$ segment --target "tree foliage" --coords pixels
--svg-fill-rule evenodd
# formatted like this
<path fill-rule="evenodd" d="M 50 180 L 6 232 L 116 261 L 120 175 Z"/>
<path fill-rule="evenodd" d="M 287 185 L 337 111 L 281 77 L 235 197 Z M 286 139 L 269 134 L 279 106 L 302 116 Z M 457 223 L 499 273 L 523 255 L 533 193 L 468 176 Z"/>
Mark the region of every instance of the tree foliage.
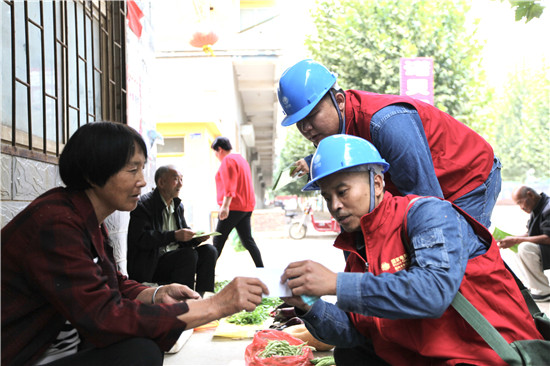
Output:
<path fill-rule="evenodd" d="M 346 89 L 356 89 L 389 94 L 399 94 L 400 82 L 399 66 L 401 57 L 434 57 L 434 85 L 435 103 L 438 108 L 469 124 L 472 110 L 480 100 L 476 99 L 472 91 L 483 79 L 483 72 L 479 66 L 481 46 L 467 30 L 465 15 L 469 8 L 468 2 L 464 0 L 433 1 L 429 0 L 379 0 L 375 1 L 353 0 L 319 0 L 317 8 L 313 15 L 317 34 L 307 39 L 307 46 L 313 58 L 339 74 L 339 85 Z"/>
<path fill-rule="evenodd" d="M 496 98 L 492 106 L 494 119 L 490 131 L 489 141 L 494 147 L 503 164 L 502 175 L 504 180 L 526 181 L 530 176 L 539 179 L 550 179 L 550 66 L 546 65 L 538 69 L 525 69 L 509 74 L 505 91 Z"/>
<path fill-rule="evenodd" d="M 495 91 L 488 87 L 480 61 L 482 46 L 476 40 L 475 27 L 467 27 L 466 16 L 470 2 L 466 0 L 368 0 L 317 0 L 317 6 L 312 15 L 317 32 L 306 41 L 310 56 L 339 74 L 338 81 L 343 89 L 356 89 L 389 94 L 399 94 L 400 79 L 399 66 L 401 57 L 432 57 L 434 61 L 434 93 L 436 107 L 448 113 L 469 126 L 488 140 L 503 163 L 502 178 L 512 180 L 523 180 L 528 171 L 541 178 L 550 177 L 549 159 L 550 153 L 549 135 L 550 95 L 549 67 L 538 71 L 517 72 L 511 76 L 504 93 L 497 95 Z M 291 128 L 286 144 L 282 152 L 280 167 L 289 164 L 313 150 L 313 146 L 304 139 L 295 128 Z M 516 14 L 522 14 L 520 7 L 536 5 L 538 1 L 526 1 L 523 5 L 517 2 Z M 288 193 L 299 194 L 301 185 L 288 186 Z M 540 15 L 535 8 L 526 15 L 528 20 Z"/>

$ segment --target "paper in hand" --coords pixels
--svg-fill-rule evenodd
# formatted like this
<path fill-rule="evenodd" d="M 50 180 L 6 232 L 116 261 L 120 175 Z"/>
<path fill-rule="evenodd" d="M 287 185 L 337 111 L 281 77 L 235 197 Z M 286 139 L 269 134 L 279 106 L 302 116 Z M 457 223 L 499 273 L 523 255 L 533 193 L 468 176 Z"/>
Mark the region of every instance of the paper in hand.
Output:
<path fill-rule="evenodd" d="M 217 236 L 222 234 L 220 233 L 215 231 L 210 233 L 206 233 L 202 231 L 199 231 L 195 233 L 195 235 L 191 238 L 197 238 L 207 236 Z"/>
<path fill-rule="evenodd" d="M 296 166 L 293 164 L 286 168 L 281 171 L 275 180 L 275 181 L 273 185 L 272 190 L 275 191 L 282 188 L 287 185 L 303 177 L 298 177 L 298 174 L 295 173 Z"/>
<path fill-rule="evenodd" d="M 290 289 L 286 283 L 282 284 L 281 281 L 281 277 L 285 269 L 279 268 L 255 268 L 253 272 L 249 274 L 250 277 L 254 277 L 258 278 L 268 287 L 269 293 L 268 295 L 263 294 L 263 297 L 291 297 L 292 293 Z"/>

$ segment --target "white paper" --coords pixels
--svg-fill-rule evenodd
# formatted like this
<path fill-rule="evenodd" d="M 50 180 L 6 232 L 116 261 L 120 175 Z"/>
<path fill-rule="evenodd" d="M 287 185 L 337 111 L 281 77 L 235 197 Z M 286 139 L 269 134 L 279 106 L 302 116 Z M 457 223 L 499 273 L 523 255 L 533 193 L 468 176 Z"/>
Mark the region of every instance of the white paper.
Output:
<path fill-rule="evenodd" d="M 281 277 L 284 271 L 284 268 L 256 268 L 252 270 L 252 272 L 241 276 L 243 276 L 259 278 L 268 288 L 269 292 L 269 295 L 262 295 L 265 297 L 291 297 L 292 293 L 287 283 L 281 284 Z"/>

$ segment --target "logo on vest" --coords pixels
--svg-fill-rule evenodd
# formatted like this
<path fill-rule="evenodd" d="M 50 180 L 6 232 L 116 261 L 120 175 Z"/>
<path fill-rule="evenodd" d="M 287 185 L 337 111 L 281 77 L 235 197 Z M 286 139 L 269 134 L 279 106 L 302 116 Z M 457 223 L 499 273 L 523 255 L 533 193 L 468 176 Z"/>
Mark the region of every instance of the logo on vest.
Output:
<path fill-rule="evenodd" d="M 391 264 L 395 270 L 395 271 L 399 271 L 404 269 L 408 266 L 409 262 L 408 254 L 404 254 L 392 259 L 391 260 Z M 384 264 L 388 264 L 387 263 L 383 263 L 381 268 L 385 271 L 389 269 L 389 264 L 387 269 L 384 268 Z"/>
<path fill-rule="evenodd" d="M 390 264 L 386 262 L 383 262 L 381 265 L 382 272 L 383 271 L 388 271 L 390 268 Z"/>

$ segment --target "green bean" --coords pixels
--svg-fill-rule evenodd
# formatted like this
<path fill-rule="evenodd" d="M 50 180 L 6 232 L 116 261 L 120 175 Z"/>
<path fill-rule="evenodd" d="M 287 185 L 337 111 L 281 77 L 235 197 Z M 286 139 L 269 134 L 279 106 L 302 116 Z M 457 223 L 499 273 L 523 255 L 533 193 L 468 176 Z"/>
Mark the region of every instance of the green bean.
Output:
<path fill-rule="evenodd" d="M 323 357 L 317 358 L 310 360 L 310 362 L 317 366 L 330 366 L 335 365 L 335 363 L 334 356 L 327 356 Z"/>
<path fill-rule="evenodd" d="M 311 349 L 315 349 L 313 347 L 307 346 L 307 341 L 299 345 L 291 345 L 285 340 L 270 340 L 263 351 L 257 355 L 258 357 L 265 358 L 276 356 L 297 356 L 303 354 L 303 348 L 307 347 Z"/>

